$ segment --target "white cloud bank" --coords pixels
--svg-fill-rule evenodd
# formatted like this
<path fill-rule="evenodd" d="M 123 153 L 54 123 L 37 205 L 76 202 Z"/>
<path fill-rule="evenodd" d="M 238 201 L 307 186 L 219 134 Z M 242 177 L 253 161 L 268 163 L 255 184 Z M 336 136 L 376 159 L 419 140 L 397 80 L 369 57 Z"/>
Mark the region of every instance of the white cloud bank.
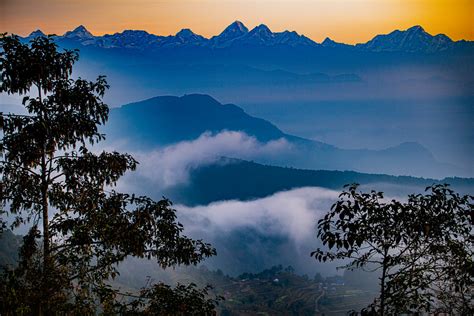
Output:
<path fill-rule="evenodd" d="M 309 241 L 314 241 L 317 221 L 329 211 L 330 207 L 337 199 L 339 192 L 315 187 L 306 187 L 280 192 L 267 197 L 251 201 L 240 201 L 236 200 L 215 202 L 205 206 L 189 207 L 182 205 L 177 205 L 178 215 L 187 231 L 193 235 L 212 236 L 217 237 L 221 234 L 227 234 L 243 228 L 253 228 L 262 235 L 271 236 L 286 236 L 298 246 L 304 246 Z"/>
<path fill-rule="evenodd" d="M 133 153 L 133 155 L 140 163 L 137 169 L 137 174 L 151 181 L 161 187 L 168 187 L 184 183 L 188 181 L 190 171 L 198 167 L 216 162 L 221 156 L 244 159 L 256 159 L 284 153 L 291 149 L 291 144 L 285 139 L 274 140 L 264 143 L 260 142 L 254 137 L 249 136 L 243 132 L 229 131 L 224 131 L 217 134 L 205 133 L 195 140 L 189 141 L 185 141 L 160 149 L 149 152 L 141 152 Z"/>

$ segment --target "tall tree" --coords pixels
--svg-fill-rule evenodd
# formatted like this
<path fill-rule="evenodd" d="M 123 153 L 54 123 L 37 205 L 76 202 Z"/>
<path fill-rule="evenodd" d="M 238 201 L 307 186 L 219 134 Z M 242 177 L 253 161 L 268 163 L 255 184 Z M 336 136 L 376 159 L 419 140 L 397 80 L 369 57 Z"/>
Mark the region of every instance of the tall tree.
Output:
<path fill-rule="evenodd" d="M 472 293 L 474 274 L 474 241 L 472 234 L 474 219 L 473 196 L 461 196 L 445 185 L 435 185 L 427 188 L 427 194 L 410 195 L 405 203 L 395 200 L 387 201 L 381 192 L 362 193 L 357 190 L 357 185 L 352 185 L 341 193 L 339 199 L 332 207 L 330 212 L 318 222 L 318 235 L 329 250 L 318 249 L 311 254 L 319 261 L 342 259 L 350 261 L 345 267 L 350 269 L 363 268 L 378 271 L 380 278 L 380 292 L 376 301 L 362 314 L 388 315 L 404 313 L 433 312 L 455 313 L 460 315 L 472 314 L 474 310 Z"/>
<path fill-rule="evenodd" d="M 22 43 L 18 37 L 4 34 L 0 36 L 1 92 L 21 95 L 28 114 L 22 115 L 0 113 L 0 128 L 2 132 L 0 169 L 1 181 L 1 215 L 11 220 L 10 228 L 14 229 L 22 225 L 30 227 L 21 249 L 21 258 L 18 268 L 3 273 L 0 288 L 0 314 L 16 313 L 47 315 L 73 311 L 77 314 L 96 314 L 98 302 L 102 311 L 126 310 L 128 305 L 161 302 L 153 298 L 153 293 L 163 293 L 164 289 L 179 298 L 185 293 L 204 293 L 192 286 L 173 289 L 158 285 L 143 293 L 147 298 L 119 304 L 117 298 L 120 293 L 107 282 L 117 276 L 117 264 L 130 256 L 157 260 L 159 266 L 166 267 L 182 264 L 196 264 L 204 258 L 215 254 L 215 250 L 207 243 L 184 236 L 182 225 L 176 221 L 176 215 L 169 200 L 154 201 L 147 197 L 117 192 L 113 186 L 126 171 L 135 169 L 137 164 L 131 155 L 114 152 L 93 153 L 89 147 L 104 139 L 98 128 L 108 120 L 109 108 L 102 100 L 108 85 L 103 75 L 95 81 L 71 78 L 73 65 L 78 59 L 78 52 L 74 50 L 59 51 L 52 37 L 37 37 L 28 44 Z M 201 303 L 187 306 L 194 312 L 202 307 L 204 311 L 211 311 L 215 301 L 202 297 L 195 302 Z M 183 300 L 179 309 L 185 314 L 188 308 Z"/>

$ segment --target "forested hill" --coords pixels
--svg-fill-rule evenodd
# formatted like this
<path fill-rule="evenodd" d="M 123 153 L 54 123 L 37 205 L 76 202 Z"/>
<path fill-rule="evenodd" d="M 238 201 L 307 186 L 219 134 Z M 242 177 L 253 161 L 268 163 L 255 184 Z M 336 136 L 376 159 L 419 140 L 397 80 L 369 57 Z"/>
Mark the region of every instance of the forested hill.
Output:
<path fill-rule="evenodd" d="M 384 191 L 388 194 L 403 195 L 424 191 L 425 187 L 437 183 L 448 183 L 459 192 L 466 193 L 472 192 L 474 188 L 474 178 L 447 178 L 439 180 L 406 176 L 393 176 L 381 174 L 372 174 L 349 171 L 309 170 L 271 166 L 237 159 L 222 158 L 219 162 L 192 170 L 189 183 L 170 189 L 166 194 L 176 202 L 189 205 L 206 204 L 214 201 L 231 199 L 248 200 L 267 196 L 280 191 L 295 188 L 309 186 L 315 186 L 337 190 L 341 190 L 345 184 L 358 183 L 365 186 L 369 189 L 375 189 Z"/>
<path fill-rule="evenodd" d="M 9 230 L 4 230 L 0 235 L 0 269 L 5 266 L 12 265 L 16 265 L 18 258 L 18 250 L 22 242 L 22 237 L 14 234 Z"/>
<path fill-rule="evenodd" d="M 109 121 L 104 130 L 111 140 L 123 139 L 130 140 L 129 146 L 133 148 L 153 148 L 154 146 L 167 145 L 186 140 L 191 140 L 196 138 L 206 131 L 215 133 L 225 130 L 241 131 L 256 137 L 260 142 L 285 137 L 284 133 L 271 123 L 265 120 L 251 116 L 244 112 L 242 108 L 232 104 L 222 104 L 208 95 L 193 94 L 180 97 L 172 96 L 162 96 L 124 105 L 111 111 Z"/>

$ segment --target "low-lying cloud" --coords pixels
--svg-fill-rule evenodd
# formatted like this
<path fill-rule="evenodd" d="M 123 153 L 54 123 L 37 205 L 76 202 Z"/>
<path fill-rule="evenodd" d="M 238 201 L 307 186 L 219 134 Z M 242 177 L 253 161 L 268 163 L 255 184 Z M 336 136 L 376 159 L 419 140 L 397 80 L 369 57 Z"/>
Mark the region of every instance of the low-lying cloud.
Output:
<path fill-rule="evenodd" d="M 218 255 L 206 261 L 206 264 L 213 268 L 221 268 L 227 273 L 235 275 L 245 272 L 256 272 L 277 264 L 291 265 L 300 272 L 313 274 L 317 271 L 327 273 L 336 273 L 335 264 L 317 264 L 310 254 L 314 250 L 321 245 L 316 236 L 317 221 L 328 212 L 331 206 L 337 199 L 339 192 L 316 187 L 306 187 L 276 193 L 270 196 L 250 201 L 241 201 L 235 200 L 215 202 L 204 206 L 189 207 L 184 205 L 176 205 L 177 212 L 179 221 L 184 225 L 186 234 L 194 238 L 201 238 L 215 247 Z"/>
<path fill-rule="evenodd" d="M 286 152 L 291 149 L 291 144 L 284 138 L 267 142 L 260 142 L 254 137 L 248 135 L 242 132 L 230 131 L 224 131 L 217 134 L 213 134 L 208 132 L 203 134 L 197 139 L 189 141 L 183 141 L 173 145 L 149 152 L 140 152 L 132 154 L 140 163 L 137 170 L 137 176 L 143 177 L 163 188 L 185 183 L 188 181 L 190 171 L 200 166 L 214 163 L 224 156 L 228 157 L 244 159 L 257 159 Z"/>
<path fill-rule="evenodd" d="M 313 239 L 317 220 L 329 211 L 330 206 L 336 201 L 339 193 L 335 191 L 316 187 L 305 187 L 277 193 L 267 197 L 250 201 L 240 201 L 236 200 L 215 202 L 204 206 L 189 207 L 181 205 L 176 206 L 185 227 L 194 234 L 200 231 L 204 236 L 218 235 L 242 228 L 252 228 L 262 235 L 287 237 L 298 245 L 304 243 L 309 239 Z"/>

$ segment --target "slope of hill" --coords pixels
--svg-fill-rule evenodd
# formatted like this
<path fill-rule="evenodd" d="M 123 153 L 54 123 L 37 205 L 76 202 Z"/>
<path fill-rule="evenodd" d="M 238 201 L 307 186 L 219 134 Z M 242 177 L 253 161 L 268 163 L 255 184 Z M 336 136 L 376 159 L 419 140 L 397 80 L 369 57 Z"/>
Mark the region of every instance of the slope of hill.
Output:
<path fill-rule="evenodd" d="M 242 132 L 262 142 L 285 139 L 291 148 L 277 155 L 268 155 L 261 158 L 259 162 L 284 166 L 309 169 L 352 170 L 363 172 L 421 176 L 439 177 L 462 175 L 462 170 L 455 167 L 437 162 L 433 156 L 427 149 L 416 143 L 405 143 L 382 150 L 353 149 L 349 150 L 341 149 L 331 145 L 286 134 L 268 121 L 250 116 L 237 106 L 230 104 L 224 105 L 209 96 L 193 94 L 180 97 L 158 97 L 126 105 L 111 111 L 110 119 L 105 131 L 110 141 L 127 141 L 129 149 L 151 150 L 168 145 L 195 139 L 205 132 L 218 133 L 224 131 L 235 131 Z"/>
<path fill-rule="evenodd" d="M 381 190 L 390 195 L 404 196 L 417 192 L 422 192 L 426 186 L 439 183 L 449 183 L 456 191 L 466 194 L 473 192 L 474 188 L 474 178 L 447 178 L 440 180 L 420 178 L 405 176 L 392 176 L 384 174 L 368 174 L 349 171 L 308 170 L 270 166 L 236 159 L 222 158 L 219 162 L 211 165 L 203 166 L 192 171 L 188 183 L 168 189 L 164 194 L 176 202 L 188 205 L 205 205 L 215 201 L 226 200 L 251 200 L 268 196 L 281 191 L 302 187 L 314 186 L 337 190 L 341 190 L 345 184 L 358 183 L 369 189 Z"/>
<path fill-rule="evenodd" d="M 171 144 L 185 140 L 191 140 L 196 138 L 206 131 L 217 132 L 224 130 L 231 130 L 242 131 L 263 141 L 284 137 L 284 133 L 268 121 L 250 116 L 237 106 L 230 104 L 223 105 L 208 95 L 187 95 L 180 97 L 167 96 L 153 98 L 139 102 L 128 104 L 111 111 L 109 122 L 105 130 L 111 139 L 130 139 L 133 146 L 149 148 Z"/>

